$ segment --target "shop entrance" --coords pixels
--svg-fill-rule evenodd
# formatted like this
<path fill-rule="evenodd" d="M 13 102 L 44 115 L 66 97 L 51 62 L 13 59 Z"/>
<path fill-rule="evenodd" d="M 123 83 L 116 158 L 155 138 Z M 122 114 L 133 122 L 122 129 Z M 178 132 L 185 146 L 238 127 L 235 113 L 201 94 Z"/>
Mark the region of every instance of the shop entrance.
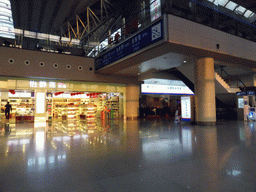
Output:
<path fill-rule="evenodd" d="M 191 121 L 192 110 L 191 112 L 192 99 L 191 99 L 194 94 L 182 81 L 178 80 L 153 79 L 152 79 L 144 80 L 144 84 L 141 85 L 140 106 L 140 118 L 149 117 L 156 117 L 175 118 L 175 115 L 181 116 L 182 120 L 187 121 Z M 176 113 L 178 109 L 178 114 Z"/>
<path fill-rule="evenodd" d="M 11 92 L 1 92 L 1 119 L 5 119 L 5 106 L 7 103 L 8 102 L 11 104 L 12 108 L 10 115 L 10 120 L 13 121 L 18 121 L 16 122 L 22 121 L 33 122 L 34 120 L 35 103 L 34 92 L 26 91 L 20 91 L 22 90 L 16 91 L 12 90 Z"/>
<path fill-rule="evenodd" d="M 60 121 L 67 120 L 85 120 L 94 124 L 95 119 L 99 118 L 104 119 L 117 119 L 122 118 L 123 114 L 122 105 L 123 107 L 123 101 L 120 93 L 98 93 L 86 92 L 88 93 L 80 92 L 74 93 L 65 93 L 58 95 L 51 93 L 47 93 L 48 97 L 46 99 L 46 103 L 47 119 L 50 120 Z"/>
<path fill-rule="evenodd" d="M 88 125 L 90 124 L 94 125 L 97 118 L 100 119 L 118 119 L 123 118 L 123 97 L 122 93 L 114 93 L 80 92 L 46 92 L 46 98 L 45 102 L 46 120 L 51 121 L 57 121 L 80 120 L 86 120 Z M 6 119 L 5 114 L 5 106 L 8 102 L 12 105 L 12 110 L 10 114 L 10 120 L 13 122 L 20 122 L 24 121 L 29 122 L 34 122 L 35 118 L 35 113 L 36 107 L 35 100 L 36 100 L 34 91 L 13 90 L 10 92 L 1 92 L 1 118 L 2 120 Z"/>
<path fill-rule="evenodd" d="M 181 96 L 165 95 L 141 95 L 140 100 L 140 117 L 166 117 L 170 118 L 175 116 L 175 113 L 179 106 L 180 108 L 181 106 Z"/>

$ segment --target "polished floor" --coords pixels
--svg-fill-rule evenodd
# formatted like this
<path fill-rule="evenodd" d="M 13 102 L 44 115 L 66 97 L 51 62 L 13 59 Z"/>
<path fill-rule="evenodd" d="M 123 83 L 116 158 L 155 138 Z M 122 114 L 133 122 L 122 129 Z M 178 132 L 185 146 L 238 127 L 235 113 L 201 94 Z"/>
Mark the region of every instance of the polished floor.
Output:
<path fill-rule="evenodd" d="M 228 121 L 218 122 L 216 126 L 197 126 L 185 123 L 180 125 L 174 124 L 173 120 L 155 119 L 146 119 L 135 121 L 99 121 L 94 124 L 81 121 L 66 122 L 28 123 L 17 123 L 2 120 L 0 131 L 0 192 L 20 191 L 31 192 L 35 191 L 50 192 L 56 191 L 79 192 L 106 192 L 138 191 L 147 192 L 178 192 L 182 191 L 205 192 L 227 192 L 231 191 L 244 192 L 256 192 L 256 122 Z"/>

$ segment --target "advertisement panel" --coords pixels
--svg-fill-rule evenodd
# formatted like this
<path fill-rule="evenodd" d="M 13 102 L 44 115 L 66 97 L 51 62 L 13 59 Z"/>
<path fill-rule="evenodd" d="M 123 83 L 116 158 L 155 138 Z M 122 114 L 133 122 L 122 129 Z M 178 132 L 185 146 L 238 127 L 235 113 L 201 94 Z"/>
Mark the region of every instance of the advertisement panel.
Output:
<path fill-rule="evenodd" d="M 181 117 L 183 121 L 190 121 L 191 119 L 191 100 L 189 96 L 184 96 L 186 97 L 181 97 Z"/>
<path fill-rule="evenodd" d="M 161 17 L 161 0 L 150 0 L 150 8 L 151 20 L 152 22 L 158 18 Z"/>

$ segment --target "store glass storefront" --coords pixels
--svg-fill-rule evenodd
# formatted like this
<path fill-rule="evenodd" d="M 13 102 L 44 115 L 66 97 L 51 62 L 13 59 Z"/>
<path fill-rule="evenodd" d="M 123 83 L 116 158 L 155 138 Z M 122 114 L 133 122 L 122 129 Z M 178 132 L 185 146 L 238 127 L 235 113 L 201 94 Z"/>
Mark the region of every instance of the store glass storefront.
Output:
<path fill-rule="evenodd" d="M 94 125 L 97 118 L 106 119 L 117 119 L 124 118 L 125 114 L 125 85 L 94 83 L 60 81 L 42 80 L 9 79 L 5 80 L 0 80 L 1 98 L 1 117 L 4 118 L 5 108 L 6 103 L 9 102 L 12 106 L 11 116 L 10 119 L 18 121 L 34 121 L 37 119 L 52 121 L 79 120 L 85 120 L 93 125 Z"/>
<path fill-rule="evenodd" d="M 145 117 L 150 117 L 154 116 L 161 117 L 174 117 L 177 110 L 181 110 L 181 117 L 183 121 L 190 121 L 192 117 L 191 104 L 194 94 L 192 90 L 184 84 L 181 80 L 177 80 L 159 79 L 151 78 L 153 79 L 148 79 L 144 80 L 144 84 L 141 85 L 140 106 L 140 117 L 144 118 Z"/>

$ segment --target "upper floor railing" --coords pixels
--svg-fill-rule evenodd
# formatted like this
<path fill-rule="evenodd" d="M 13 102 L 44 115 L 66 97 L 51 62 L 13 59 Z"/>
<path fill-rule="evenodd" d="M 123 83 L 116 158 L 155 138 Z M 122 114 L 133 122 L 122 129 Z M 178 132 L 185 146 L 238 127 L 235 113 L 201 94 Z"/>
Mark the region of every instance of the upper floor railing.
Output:
<path fill-rule="evenodd" d="M 256 42 L 256 14 L 250 10 L 247 9 L 237 4 L 230 0 L 187 0 L 181 1 L 175 0 L 168 4 L 168 0 L 166 2 L 167 4 L 164 11 L 167 13 L 175 15 L 210 27 L 245 39 Z"/>
<path fill-rule="evenodd" d="M 252 41 L 256 42 L 256 28 L 255 23 L 256 15 L 250 10 L 241 8 L 241 6 L 237 5 L 232 9 L 227 5 L 232 1 L 226 0 L 226 5 L 219 3 L 225 0 L 219 0 L 217 4 L 215 0 L 182 0 L 166 0 L 161 2 L 161 0 L 150 0 L 150 3 L 141 2 L 141 6 L 138 11 L 134 10 L 129 16 L 124 16 L 120 10 L 115 16 L 116 21 L 111 21 L 105 29 L 101 28 L 101 33 L 97 32 L 97 38 L 89 38 L 95 41 L 89 41 L 87 37 L 94 35 L 94 31 L 88 34 L 82 39 L 35 32 L 19 29 L 15 29 L 11 31 L 4 27 L 0 27 L 0 33 L 8 33 L 13 34 L 14 38 L 0 37 L 0 46 L 6 46 L 43 51 L 82 56 L 98 57 L 119 44 L 150 25 L 157 19 L 165 14 L 172 14 L 216 29 Z"/>

